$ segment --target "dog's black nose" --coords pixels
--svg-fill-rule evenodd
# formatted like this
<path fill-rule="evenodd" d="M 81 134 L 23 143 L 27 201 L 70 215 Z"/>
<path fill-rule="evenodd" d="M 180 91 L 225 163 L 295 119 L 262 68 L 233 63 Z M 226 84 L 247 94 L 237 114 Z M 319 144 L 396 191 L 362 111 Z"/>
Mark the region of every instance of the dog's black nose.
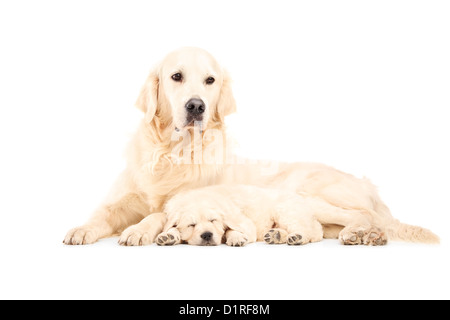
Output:
<path fill-rule="evenodd" d="M 193 98 L 186 103 L 185 107 L 188 113 L 192 115 L 198 115 L 204 113 L 205 109 L 205 105 L 204 103 L 201 99 Z"/>
<path fill-rule="evenodd" d="M 209 232 L 203 232 L 205 233 L 201 234 L 201 238 L 206 241 L 210 241 L 212 239 L 213 233 Z"/>

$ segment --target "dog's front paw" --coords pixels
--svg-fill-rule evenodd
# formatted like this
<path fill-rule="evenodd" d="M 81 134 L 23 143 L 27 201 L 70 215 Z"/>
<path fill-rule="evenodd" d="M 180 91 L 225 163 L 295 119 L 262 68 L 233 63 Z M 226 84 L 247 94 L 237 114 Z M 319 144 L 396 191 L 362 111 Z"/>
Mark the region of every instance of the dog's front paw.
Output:
<path fill-rule="evenodd" d="M 157 236 L 156 243 L 161 246 L 167 246 L 174 245 L 180 242 L 179 236 L 169 233 L 163 232 Z"/>
<path fill-rule="evenodd" d="M 91 244 L 97 241 L 98 239 L 98 234 L 95 228 L 93 227 L 85 226 L 81 226 L 83 227 L 79 227 L 71 229 L 67 234 L 64 240 L 63 241 L 64 244 L 69 245 L 82 245 Z"/>
<path fill-rule="evenodd" d="M 229 246 L 241 247 L 247 244 L 248 242 L 248 237 L 243 234 L 243 233 L 235 231 L 230 231 L 227 233 L 227 237 L 226 244 Z"/>
<path fill-rule="evenodd" d="M 140 229 L 139 227 L 135 225 L 128 228 L 123 231 L 118 241 L 119 244 L 125 246 L 139 246 L 148 245 L 154 242 L 154 234 L 153 237 L 150 233 Z"/>

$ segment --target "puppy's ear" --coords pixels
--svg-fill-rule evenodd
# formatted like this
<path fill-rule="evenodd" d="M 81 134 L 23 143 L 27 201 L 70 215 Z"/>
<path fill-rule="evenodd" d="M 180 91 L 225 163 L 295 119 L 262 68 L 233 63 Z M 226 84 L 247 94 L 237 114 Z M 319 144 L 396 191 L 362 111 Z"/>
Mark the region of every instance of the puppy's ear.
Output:
<path fill-rule="evenodd" d="M 224 215 L 223 222 L 225 229 L 230 229 L 242 232 L 242 215 L 239 213 L 237 214 L 233 212 L 232 214 L 228 214 Z"/>
<path fill-rule="evenodd" d="M 251 220 L 243 214 L 238 211 L 237 213 L 227 213 L 224 217 L 224 226 L 229 229 L 240 232 L 248 236 L 250 242 L 255 242 L 257 237 L 256 227 L 253 221 Z"/>
<path fill-rule="evenodd" d="M 171 213 L 167 214 L 167 220 L 163 230 L 165 232 L 172 228 L 176 228 L 179 222 L 179 214 L 174 213 Z"/>
<path fill-rule="evenodd" d="M 231 79 L 228 72 L 224 69 L 224 77 L 220 94 L 218 102 L 217 109 L 218 116 L 223 122 L 223 117 L 236 112 L 236 103 L 233 94 L 231 86 Z"/>
<path fill-rule="evenodd" d="M 146 82 L 142 88 L 138 98 L 135 105 L 140 110 L 145 113 L 145 119 L 147 123 L 150 123 L 153 119 L 156 113 L 157 109 L 158 102 L 159 78 L 159 68 L 157 67 L 152 70 L 147 78 Z"/>

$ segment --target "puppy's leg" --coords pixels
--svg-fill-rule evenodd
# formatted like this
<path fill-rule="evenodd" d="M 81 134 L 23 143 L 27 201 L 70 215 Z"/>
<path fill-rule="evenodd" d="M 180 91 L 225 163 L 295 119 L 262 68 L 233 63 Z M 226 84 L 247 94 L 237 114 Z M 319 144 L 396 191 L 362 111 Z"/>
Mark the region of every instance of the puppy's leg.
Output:
<path fill-rule="evenodd" d="M 284 229 L 278 228 L 274 228 L 269 230 L 264 234 L 264 241 L 269 244 L 283 244 L 287 242 L 287 238 L 288 234 L 286 230 Z"/>
<path fill-rule="evenodd" d="M 181 242 L 181 235 L 178 229 L 176 228 L 170 228 L 167 232 L 163 232 L 158 235 L 156 241 L 157 244 L 163 246 L 173 245 L 180 244 Z"/>
<path fill-rule="evenodd" d="M 153 213 L 148 216 L 138 223 L 129 227 L 124 231 L 122 233 L 118 241 L 119 245 L 132 246 L 137 246 L 148 245 L 154 242 L 155 238 L 163 229 L 164 225 L 166 221 L 166 215 L 163 213 Z"/>
<path fill-rule="evenodd" d="M 315 242 L 320 242 L 323 238 L 323 232 L 322 225 L 316 220 L 311 217 L 305 218 L 298 218 L 294 221 L 290 220 L 287 224 L 284 218 L 280 218 L 280 226 L 285 226 L 287 231 L 286 243 L 289 245 L 300 245 Z"/>
<path fill-rule="evenodd" d="M 226 244 L 229 246 L 235 246 L 240 247 L 246 245 L 249 241 L 249 237 L 246 235 L 238 231 L 233 230 L 229 230 L 225 233 L 226 239 Z"/>
<path fill-rule="evenodd" d="M 97 209 L 87 223 L 82 226 L 70 230 L 67 234 L 63 242 L 65 245 L 81 245 L 94 243 L 101 238 L 107 237 L 120 232 L 130 225 L 137 223 L 144 217 L 150 213 L 149 207 L 139 194 L 130 193 L 125 195 L 115 202 L 110 204 L 101 206 L 98 210 Z"/>
<path fill-rule="evenodd" d="M 224 222 L 225 226 L 230 229 L 225 233 L 226 240 L 226 244 L 230 246 L 243 246 L 249 243 L 255 242 L 257 238 L 257 232 L 256 227 L 253 221 L 244 215 L 240 213 L 238 208 L 233 212 L 228 212 L 224 218 Z"/>

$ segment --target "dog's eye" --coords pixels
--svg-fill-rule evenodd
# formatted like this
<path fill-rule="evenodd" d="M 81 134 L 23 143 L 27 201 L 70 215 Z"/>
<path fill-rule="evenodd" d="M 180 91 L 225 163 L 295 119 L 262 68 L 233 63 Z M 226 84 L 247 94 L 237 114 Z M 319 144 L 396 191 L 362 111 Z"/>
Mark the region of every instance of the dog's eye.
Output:
<path fill-rule="evenodd" d="M 176 73 L 171 76 L 172 80 L 176 81 L 177 82 L 183 81 L 182 80 L 182 74 L 180 73 Z"/>
<path fill-rule="evenodd" d="M 214 219 L 211 219 L 210 222 L 212 222 L 212 223 L 218 220 Z"/>
<path fill-rule="evenodd" d="M 187 227 L 195 227 L 197 225 L 195 224 L 191 224 Z"/>
<path fill-rule="evenodd" d="M 205 81 L 206 84 L 210 85 L 214 83 L 215 81 L 216 80 L 212 77 L 208 77 Z"/>

